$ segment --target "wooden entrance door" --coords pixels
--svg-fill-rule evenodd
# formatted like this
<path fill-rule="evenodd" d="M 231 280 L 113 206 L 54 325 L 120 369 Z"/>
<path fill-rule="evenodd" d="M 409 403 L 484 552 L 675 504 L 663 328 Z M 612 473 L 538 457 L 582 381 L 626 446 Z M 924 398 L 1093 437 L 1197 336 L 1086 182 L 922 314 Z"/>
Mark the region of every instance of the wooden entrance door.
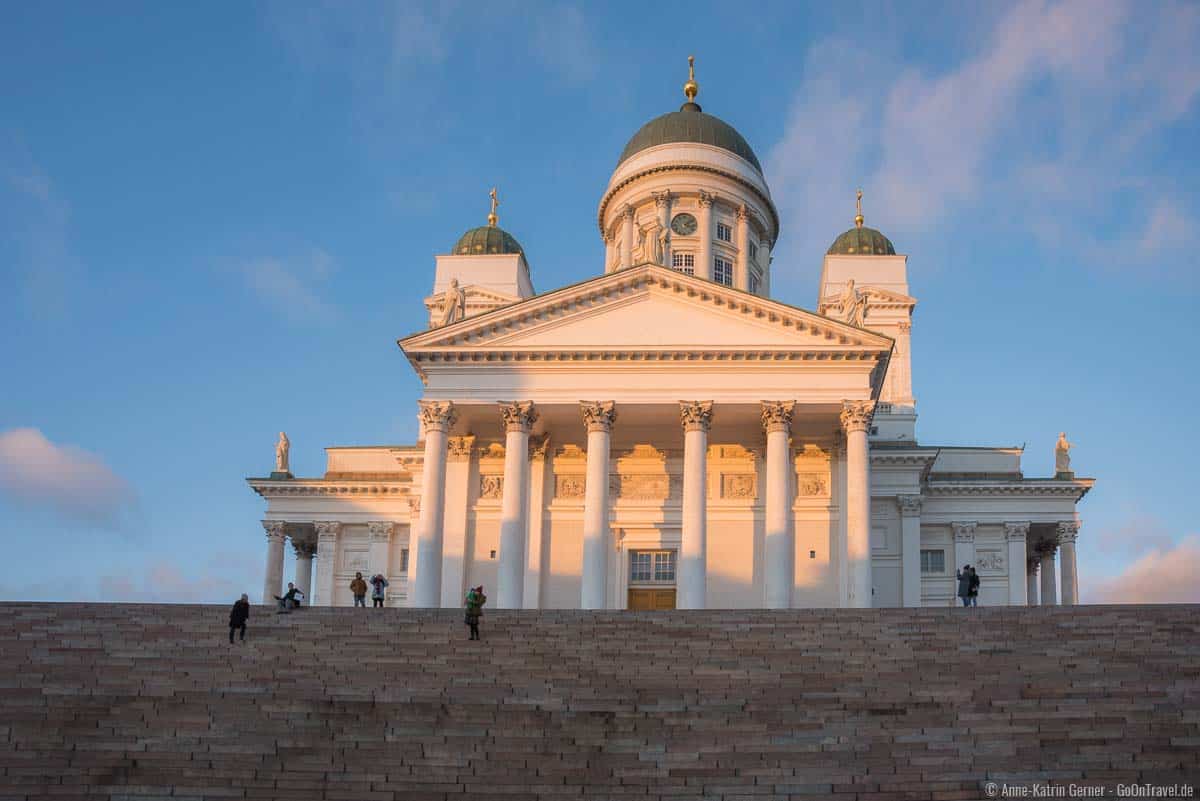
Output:
<path fill-rule="evenodd" d="M 632 611 L 651 611 L 672 610 L 676 608 L 676 588 L 629 588 L 628 593 L 628 601 L 627 608 Z"/>

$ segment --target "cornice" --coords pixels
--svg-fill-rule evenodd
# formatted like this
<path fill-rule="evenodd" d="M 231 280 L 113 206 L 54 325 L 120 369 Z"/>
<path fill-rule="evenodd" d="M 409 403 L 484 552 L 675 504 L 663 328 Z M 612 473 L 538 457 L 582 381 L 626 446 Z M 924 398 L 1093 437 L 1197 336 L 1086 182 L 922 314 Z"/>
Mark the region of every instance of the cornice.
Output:
<path fill-rule="evenodd" d="M 410 489 L 407 481 L 402 484 L 398 481 L 385 483 L 364 481 L 356 482 L 333 480 L 307 479 L 277 480 L 248 478 L 247 482 L 256 493 L 265 498 L 274 498 L 304 496 L 353 496 L 400 497 L 409 495 Z"/>
<path fill-rule="evenodd" d="M 734 182 L 747 189 L 761 201 L 770 215 L 770 240 L 772 250 L 777 240 L 780 229 L 780 219 L 772 199 L 752 183 L 736 173 L 714 167 L 688 162 L 674 162 L 654 166 L 634 173 L 609 188 L 605 193 L 599 206 L 597 219 L 598 229 L 604 235 L 604 219 L 606 210 L 613 197 L 623 188 L 646 176 L 670 172 L 694 171 L 718 175 Z"/>
<path fill-rule="evenodd" d="M 937 457 L 937 453 L 888 453 L 871 451 L 870 456 L 871 466 L 923 466 L 933 463 Z"/>
<path fill-rule="evenodd" d="M 924 495 L 941 497 L 956 496 L 1010 496 L 1033 497 L 1074 497 L 1077 502 L 1090 490 L 1094 483 L 1090 478 L 1071 482 L 1050 483 L 1046 482 L 929 482 L 924 490 Z"/>

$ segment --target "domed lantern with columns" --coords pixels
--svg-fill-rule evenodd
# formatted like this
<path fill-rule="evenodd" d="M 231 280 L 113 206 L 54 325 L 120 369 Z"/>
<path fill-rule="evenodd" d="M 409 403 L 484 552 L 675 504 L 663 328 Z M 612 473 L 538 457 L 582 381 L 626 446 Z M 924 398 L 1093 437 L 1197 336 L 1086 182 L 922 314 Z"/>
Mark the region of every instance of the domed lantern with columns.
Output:
<path fill-rule="evenodd" d="M 644 124 L 627 143 L 601 200 L 597 219 L 606 246 L 605 273 L 647 263 L 655 263 L 766 297 L 770 280 L 770 252 L 779 234 L 779 218 L 757 156 L 742 135 L 725 121 L 704 112 L 695 101 L 699 88 L 694 75 L 694 59 L 689 56 L 689 79 L 683 87 L 687 101 L 678 110 L 658 117 Z"/>

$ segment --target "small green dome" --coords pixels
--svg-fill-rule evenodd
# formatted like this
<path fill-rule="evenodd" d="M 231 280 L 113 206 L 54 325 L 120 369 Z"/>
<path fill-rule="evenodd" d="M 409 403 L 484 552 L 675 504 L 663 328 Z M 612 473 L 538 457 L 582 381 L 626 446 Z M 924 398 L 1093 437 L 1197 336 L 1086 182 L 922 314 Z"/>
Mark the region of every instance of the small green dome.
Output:
<path fill-rule="evenodd" d="M 895 249 L 891 241 L 879 231 L 871 228 L 857 226 L 841 234 L 828 249 L 827 255 L 896 255 Z"/>
<path fill-rule="evenodd" d="M 750 162 L 761 175 L 762 169 L 757 157 L 743 136 L 729 124 L 714 116 L 702 112 L 701 107 L 693 102 L 687 102 L 677 111 L 668 113 L 649 121 L 629 140 L 618 161 L 618 166 L 638 152 L 660 145 L 671 143 L 700 143 L 715 146 L 733 153 Z"/>
<path fill-rule="evenodd" d="M 452 250 L 452 254 L 457 255 L 498 254 L 523 254 L 523 249 L 513 236 L 499 227 L 491 225 L 486 225 L 468 231 L 462 235 Z"/>

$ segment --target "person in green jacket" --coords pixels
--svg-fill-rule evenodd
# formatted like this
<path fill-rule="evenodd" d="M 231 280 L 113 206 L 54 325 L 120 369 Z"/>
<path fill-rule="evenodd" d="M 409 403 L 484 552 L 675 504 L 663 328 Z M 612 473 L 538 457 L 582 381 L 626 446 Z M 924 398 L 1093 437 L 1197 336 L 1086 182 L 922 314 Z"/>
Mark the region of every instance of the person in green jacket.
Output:
<path fill-rule="evenodd" d="M 482 607 L 486 602 L 487 598 L 483 591 L 483 585 L 468 590 L 465 601 L 465 624 L 470 628 L 470 640 L 479 640 L 479 621 L 482 614 Z"/>

